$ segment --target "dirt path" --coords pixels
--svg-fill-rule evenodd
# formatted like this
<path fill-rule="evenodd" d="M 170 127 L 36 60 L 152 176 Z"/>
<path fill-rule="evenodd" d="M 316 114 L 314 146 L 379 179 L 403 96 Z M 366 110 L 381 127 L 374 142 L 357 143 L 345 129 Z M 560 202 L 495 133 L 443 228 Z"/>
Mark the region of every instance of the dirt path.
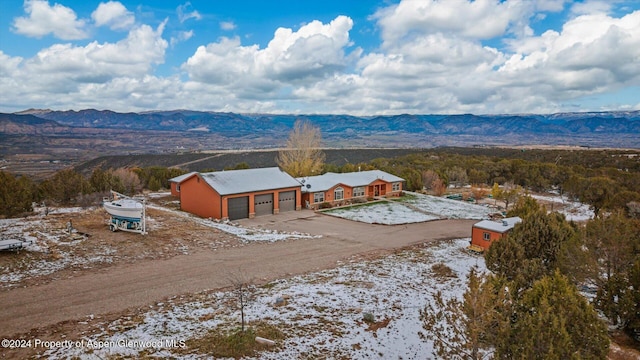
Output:
<path fill-rule="evenodd" d="M 65 321 L 85 319 L 89 316 L 116 312 L 151 304 L 171 296 L 221 288 L 229 286 L 228 274 L 239 269 L 261 282 L 336 266 L 337 262 L 355 255 L 391 250 L 434 240 L 469 237 L 473 220 L 446 220 L 397 226 L 370 225 L 314 214 L 300 218 L 288 218 L 284 216 L 265 217 L 258 219 L 254 225 L 286 230 L 295 230 L 315 234 L 323 234 L 323 238 L 267 243 L 259 243 L 238 247 L 202 251 L 161 260 L 150 260 L 116 266 L 100 272 L 89 272 L 73 278 L 55 280 L 47 284 L 22 288 L 16 288 L 0 292 L 0 335 L 7 337 Z"/>

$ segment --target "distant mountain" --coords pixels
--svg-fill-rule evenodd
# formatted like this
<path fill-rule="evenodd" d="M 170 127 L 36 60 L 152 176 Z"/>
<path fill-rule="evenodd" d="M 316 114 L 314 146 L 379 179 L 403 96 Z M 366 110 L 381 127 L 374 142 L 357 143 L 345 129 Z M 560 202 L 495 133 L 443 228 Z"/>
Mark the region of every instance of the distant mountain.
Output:
<path fill-rule="evenodd" d="M 66 133 L 72 129 L 68 126 L 65 126 L 55 121 L 45 119 L 31 115 L 8 114 L 0 113 L 0 134 L 23 135 L 53 134 Z"/>
<path fill-rule="evenodd" d="M 331 146 L 383 146 L 400 147 L 413 146 L 424 147 L 448 145 L 461 146 L 492 144 L 549 144 L 620 147 L 640 147 L 640 111 L 565 113 L 542 115 L 531 114 L 513 115 L 476 115 L 470 114 L 448 115 L 417 115 L 405 114 L 389 116 L 307 115 L 244 114 L 182 110 L 121 113 L 105 110 L 58 111 L 31 109 L 18 114 L 2 114 L 2 133 L 27 133 L 31 131 L 64 131 L 69 128 L 111 129 L 143 133 L 147 131 L 182 133 L 190 138 L 215 136 L 219 139 L 244 139 L 255 147 L 272 146 L 283 143 L 296 120 L 303 119 L 308 120 L 320 128 L 324 139 Z M 207 144 L 201 141 L 199 147 L 207 149 Z M 227 142 L 222 147 L 230 147 Z"/>
<path fill-rule="evenodd" d="M 397 132 L 435 134 L 502 135 L 513 133 L 566 133 L 587 134 L 595 132 L 624 133 L 637 133 L 640 125 L 640 111 L 612 112 L 565 113 L 548 115 L 406 115 L 363 117 L 343 115 L 283 115 L 226 113 L 183 110 L 147 112 L 141 113 L 117 113 L 112 111 L 87 109 L 79 111 L 52 111 L 40 110 L 31 112 L 36 116 L 55 121 L 68 126 L 80 127 L 182 131 L 205 131 L 223 134 L 232 133 L 280 132 L 289 130 L 297 119 L 306 119 L 319 126 L 322 132 L 327 134 Z"/>

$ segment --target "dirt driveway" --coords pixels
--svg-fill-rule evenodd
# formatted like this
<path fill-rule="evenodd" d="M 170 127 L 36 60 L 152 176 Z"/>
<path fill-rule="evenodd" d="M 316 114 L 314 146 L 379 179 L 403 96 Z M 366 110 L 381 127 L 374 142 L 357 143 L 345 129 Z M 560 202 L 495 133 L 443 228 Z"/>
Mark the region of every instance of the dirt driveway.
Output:
<path fill-rule="evenodd" d="M 229 273 L 240 270 L 260 282 L 264 282 L 336 266 L 337 262 L 356 256 L 378 255 L 388 251 L 430 241 L 468 237 L 474 220 L 445 220 L 414 224 L 390 226 L 365 224 L 306 211 L 294 212 L 240 221 L 243 225 L 287 231 L 296 231 L 324 236 L 320 238 L 283 241 L 272 243 L 254 243 L 238 247 L 208 249 L 165 259 L 144 260 L 129 264 L 122 264 L 108 268 L 84 273 L 72 278 L 57 279 L 45 284 L 0 291 L 0 336 L 10 338 L 63 322 L 69 324 L 102 314 L 114 313 L 149 305 L 173 296 L 229 287 Z M 212 231 L 211 236 L 221 236 Z"/>

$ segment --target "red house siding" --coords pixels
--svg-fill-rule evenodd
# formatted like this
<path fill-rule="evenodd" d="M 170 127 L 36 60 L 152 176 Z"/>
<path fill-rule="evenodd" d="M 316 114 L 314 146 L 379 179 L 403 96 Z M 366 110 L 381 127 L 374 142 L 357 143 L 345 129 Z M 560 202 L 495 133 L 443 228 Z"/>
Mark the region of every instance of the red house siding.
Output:
<path fill-rule="evenodd" d="M 501 233 L 497 232 L 477 227 L 472 227 L 472 245 L 476 245 L 483 248 L 485 250 L 487 250 L 493 242 L 505 238 L 509 232 Z M 489 240 L 485 240 L 484 235 L 485 233 L 489 234 Z"/>
<path fill-rule="evenodd" d="M 180 204 L 182 210 L 195 214 L 204 218 L 214 218 L 219 219 L 223 217 L 222 200 L 221 196 L 202 179 L 197 174 L 183 181 L 180 185 Z"/>
<path fill-rule="evenodd" d="M 207 184 L 205 180 L 196 175 L 182 181 L 179 192 L 181 209 L 199 216 L 205 218 L 225 219 L 229 218 L 228 203 L 229 199 L 241 197 L 249 197 L 249 218 L 254 217 L 256 213 L 254 201 L 256 196 L 264 194 L 273 194 L 273 214 L 277 214 L 280 212 L 279 205 L 279 196 L 281 192 L 296 191 L 296 197 L 295 210 L 300 210 L 301 192 L 299 187 L 282 188 L 280 189 L 245 193 L 226 195 L 220 195 L 217 191 Z"/>
<path fill-rule="evenodd" d="M 364 188 L 364 196 L 359 196 L 356 198 L 364 198 L 382 196 L 388 197 L 391 196 L 400 196 L 402 189 L 402 182 L 398 182 L 399 186 L 399 190 L 393 191 L 393 183 L 382 180 L 376 180 L 368 185 L 360 186 Z M 324 202 L 332 203 L 334 204 L 354 199 L 353 195 L 355 187 L 348 186 L 343 184 L 338 184 L 324 192 Z M 315 208 L 320 204 L 314 202 L 314 192 L 310 192 L 308 193 L 303 193 L 302 198 L 302 203 L 306 205 L 308 203 L 310 207 Z M 339 200 L 335 200 L 335 191 L 337 187 L 342 187 L 344 191 L 343 194 L 343 199 Z"/>
<path fill-rule="evenodd" d="M 171 188 L 171 195 L 177 197 L 179 197 L 180 196 L 180 192 L 178 190 L 179 184 L 175 182 L 171 182 L 170 184 Z"/>

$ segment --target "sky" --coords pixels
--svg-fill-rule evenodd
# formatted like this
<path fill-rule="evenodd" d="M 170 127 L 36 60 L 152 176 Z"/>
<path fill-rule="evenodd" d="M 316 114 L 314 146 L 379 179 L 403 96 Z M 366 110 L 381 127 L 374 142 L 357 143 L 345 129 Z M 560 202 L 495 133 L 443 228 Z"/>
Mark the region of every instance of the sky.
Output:
<path fill-rule="evenodd" d="M 121 112 L 181 109 L 244 113 L 387 115 L 400 114 L 511 114 L 583 111 L 640 110 L 640 0 L 501 0 L 331 0 L 313 1 L 293 0 L 255 1 L 206 0 L 174 1 L 130 0 L 104 2 L 81 0 L 0 0 L 0 112 L 13 112 L 31 108 L 60 110 L 103 109 Z"/>

